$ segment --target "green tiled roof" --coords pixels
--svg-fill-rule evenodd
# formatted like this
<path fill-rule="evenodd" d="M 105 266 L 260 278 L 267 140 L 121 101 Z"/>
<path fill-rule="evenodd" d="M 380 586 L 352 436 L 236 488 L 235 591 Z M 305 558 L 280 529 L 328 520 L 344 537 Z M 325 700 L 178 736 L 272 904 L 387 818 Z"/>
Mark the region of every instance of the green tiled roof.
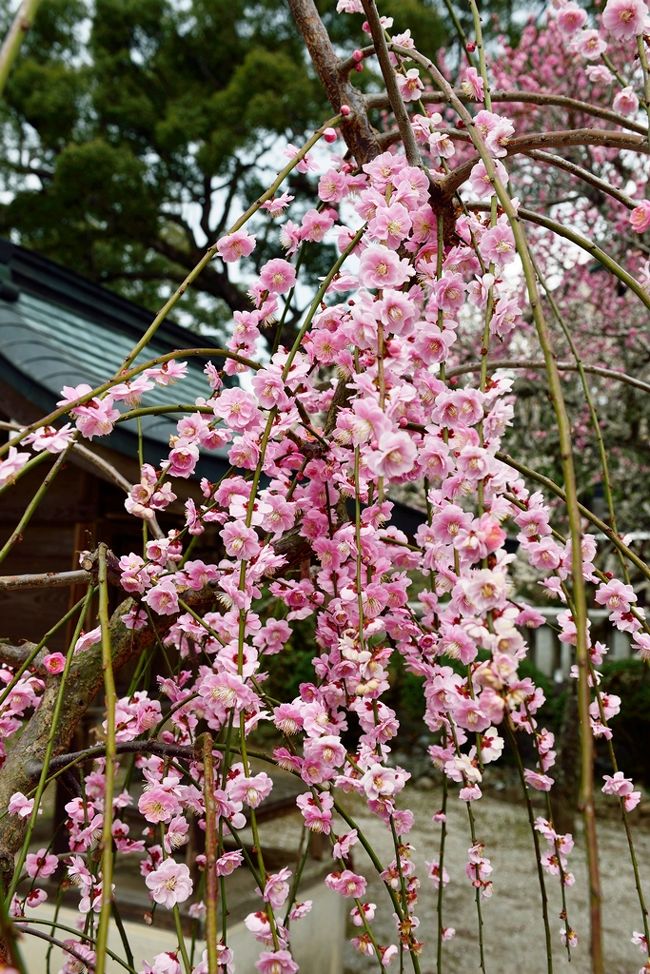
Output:
<path fill-rule="evenodd" d="M 152 315 L 44 259 L 12 245 L 0 243 L 0 340 L 0 378 L 44 412 L 53 409 L 63 386 L 85 382 L 98 386 L 114 373 L 146 329 Z M 150 406 L 174 403 L 192 403 L 199 397 L 209 397 L 210 389 L 203 371 L 205 359 L 188 359 L 188 375 L 170 387 L 156 387 L 144 395 L 141 405 Z M 183 329 L 165 322 L 135 363 L 140 363 L 175 349 L 208 343 Z M 142 419 L 146 458 L 155 464 L 160 460 L 179 416 L 147 416 Z M 96 442 L 132 454 L 137 427 L 134 420 L 119 426 L 109 438 L 98 438 Z M 221 453 L 208 458 L 209 466 L 224 466 Z"/>

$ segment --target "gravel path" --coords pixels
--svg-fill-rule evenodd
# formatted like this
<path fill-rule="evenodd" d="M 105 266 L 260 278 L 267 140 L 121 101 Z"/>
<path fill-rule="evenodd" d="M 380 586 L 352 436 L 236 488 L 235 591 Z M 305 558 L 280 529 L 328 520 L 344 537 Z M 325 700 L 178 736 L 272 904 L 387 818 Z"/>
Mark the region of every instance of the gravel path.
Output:
<path fill-rule="evenodd" d="M 547 974 L 540 898 L 533 848 L 525 808 L 484 797 L 475 806 L 478 838 L 486 843 L 486 854 L 493 864 L 494 896 L 483 901 L 486 974 Z M 645 958 L 630 939 L 633 930 L 643 929 L 624 832 L 613 821 L 598 822 L 603 884 L 606 974 L 637 974 Z M 470 845 L 465 805 L 450 799 L 448 821 L 449 826 L 445 864 L 451 879 L 445 890 L 445 924 L 456 928 L 456 937 L 444 945 L 443 974 L 466 974 L 479 970 L 475 897 L 464 873 L 467 850 Z M 426 875 L 425 859 L 437 858 L 439 826 L 430 824 L 431 814 L 439 808 L 440 796 L 438 790 L 423 792 L 411 787 L 404 795 L 404 803 L 415 812 L 417 825 L 408 838 L 416 848 L 415 858 L 422 884 L 418 913 L 421 921 L 418 938 L 432 945 L 421 957 L 421 974 L 437 974 L 435 954 L 436 893 Z M 579 832 L 569 861 L 577 882 L 568 892 L 569 918 L 580 939 L 570 964 L 559 939 L 559 880 L 547 875 L 555 974 L 590 974 L 584 847 Z M 390 832 L 359 804 L 352 812 L 384 863 L 394 856 Z M 372 879 L 366 896 L 379 905 L 374 928 L 380 943 L 395 942 L 391 905 L 386 906 L 387 894 L 380 880 Z M 650 832 L 633 830 L 642 879 L 650 898 Z M 345 974 L 354 974 L 379 969 L 366 958 L 362 958 L 348 943 L 345 956 Z M 355 867 L 369 877 L 373 873 L 362 848 L 355 846 Z M 405 971 L 412 970 L 407 959 Z M 389 969 L 398 970 L 396 962 Z"/>

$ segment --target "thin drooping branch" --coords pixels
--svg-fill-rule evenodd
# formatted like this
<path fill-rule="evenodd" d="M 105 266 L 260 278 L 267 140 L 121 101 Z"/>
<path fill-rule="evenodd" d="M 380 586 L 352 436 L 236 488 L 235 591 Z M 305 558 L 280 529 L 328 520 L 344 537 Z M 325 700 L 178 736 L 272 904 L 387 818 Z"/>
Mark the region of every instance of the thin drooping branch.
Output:
<path fill-rule="evenodd" d="M 570 97 L 544 91 L 494 90 L 490 92 L 492 101 L 498 103 L 520 103 L 541 106 L 547 105 L 561 107 L 584 113 L 608 121 L 613 124 L 647 137 L 648 131 L 647 127 L 608 109 Z M 368 109 L 385 109 L 391 107 L 386 94 L 370 94 L 366 99 Z M 450 99 L 445 92 L 437 91 L 421 93 L 421 99 L 424 103 L 443 104 L 448 103 Z M 472 98 L 461 88 L 452 89 L 454 97 L 463 102 L 471 102 Z M 393 44 L 392 49 L 406 57 L 410 56 L 406 49 Z"/>
<path fill-rule="evenodd" d="M 623 205 L 630 209 L 634 208 L 636 204 L 629 196 L 581 166 L 556 154 L 538 150 L 530 150 L 524 154 L 535 161 L 542 162 L 565 171 L 615 199 Z"/>
<path fill-rule="evenodd" d="M 586 837 L 590 908 L 590 947 L 594 974 L 604 974 L 603 940 L 600 874 L 596 827 L 593 771 L 594 747 L 590 727 L 589 709 L 591 697 L 588 679 L 589 649 L 587 634 L 587 605 L 582 560 L 582 533 L 573 450 L 572 432 L 550 333 L 543 309 L 536 275 L 527 238 L 514 205 L 499 176 L 492 159 L 470 113 L 454 93 L 444 76 L 431 60 L 418 53 L 417 60 L 428 72 L 437 86 L 446 91 L 450 102 L 466 127 L 510 225 L 521 262 L 537 336 L 546 366 L 549 389 L 556 421 L 564 481 L 564 488 L 571 540 L 571 567 L 576 635 L 576 653 L 578 672 L 578 699 L 581 731 L 580 740 L 580 799 Z"/>
<path fill-rule="evenodd" d="M 341 132 L 358 165 L 362 165 L 376 156 L 379 151 L 377 136 L 369 122 L 364 97 L 350 82 L 340 68 L 339 60 L 313 0 L 288 0 L 288 6 L 298 29 L 306 44 L 314 67 L 324 87 L 331 105 L 338 113 L 344 104 L 350 108 L 351 114 L 341 122 Z"/>
<path fill-rule="evenodd" d="M 384 81 L 389 102 L 398 126 L 406 157 L 411 166 L 421 166 L 421 158 L 407 111 L 398 85 L 395 71 L 391 62 L 384 32 L 376 6 L 375 0 L 362 0 L 362 5 L 367 18 L 376 53 Z"/>
<path fill-rule="evenodd" d="M 598 366 L 584 364 L 583 368 L 585 372 L 615 380 L 639 389 L 644 392 L 650 393 L 650 384 L 634 376 L 618 371 Z M 526 360 L 488 360 L 485 364 L 490 372 L 500 369 L 512 369 L 538 371 L 545 369 L 545 365 L 542 361 Z M 476 362 L 455 367 L 446 371 L 447 379 L 474 372 L 480 372 L 481 364 Z M 575 362 L 557 362 L 558 371 L 578 371 L 578 367 Z"/>
<path fill-rule="evenodd" d="M 612 257 L 593 241 L 560 222 L 523 207 L 519 207 L 517 212 L 518 218 L 545 228 L 573 243 L 579 247 L 600 263 L 637 296 L 646 307 L 650 310 L 650 295 L 645 287 Z M 489 204 L 470 202 L 466 204 L 468 210 L 482 212 L 489 211 Z"/>
<path fill-rule="evenodd" d="M 577 502 L 579 513 L 613 543 L 622 556 L 629 560 L 646 578 L 650 579 L 650 567 L 629 548 L 609 525 L 581 503 Z M 496 458 L 528 478 L 538 483 L 561 500 L 566 504 L 566 494 L 562 487 L 550 478 L 522 463 L 503 451 L 497 451 L 495 454 Z"/>
<path fill-rule="evenodd" d="M 24 37 L 33 25 L 34 19 L 41 0 L 23 0 L 14 18 L 0 50 L 0 97 L 2 94 L 8 77 L 17 56 Z"/>

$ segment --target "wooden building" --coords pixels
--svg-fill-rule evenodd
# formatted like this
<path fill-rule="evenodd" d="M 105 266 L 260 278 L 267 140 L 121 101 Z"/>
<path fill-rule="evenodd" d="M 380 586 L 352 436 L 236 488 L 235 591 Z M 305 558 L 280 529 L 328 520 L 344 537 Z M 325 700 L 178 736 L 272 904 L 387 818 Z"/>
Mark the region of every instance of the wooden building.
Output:
<path fill-rule="evenodd" d="M 112 375 L 152 321 L 152 314 L 40 256 L 0 240 L 0 421 L 28 424 L 54 409 L 63 386 L 86 382 L 95 387 Z M 125 493 L 108 475 L 74 449 L 47 492 L 22 537 L 2 563 L 0 576 L 39 571 L 63 571 L 78 567 L 78 551 L 93 548 L 100 538 L 119 554 L 141 547 L 140 523 L 124 509 Z M 0 639 L 39 639 L 83 593 L 68 589 L 41 588 L 24 591 L 0 592 Z M 132 483 L 138 479 L 136 420 L 119 425 L 109 437 L 95 438 L 88 446 Z M 17 486 L 0 493 L 0 550 L 15 529 L 26 507 L 54 462 L 53 456 L 19 481 Z M 189 358 L 188 376 L 169 389 L 157 387 L 147 394 L 143 404 L 192 403 L 199 396 L 210 396 L 203 359 Z M 145 416 L 142 421 L 144 459 L 156 466 L 165 455 L 177 416 Z M 166 320 L 137 361 L 143 362 L 169 351 L 210 343 Z M 216 454 L 201 458 L 201 473 L 215 480 L 228 469 L 224 456 Z M 65 629 L 47 645 L 59 649 L 65 641 Z M 190 485 L 175 480 L 175 492 L 192 490 Z M 163 527 L 170 527 L 175 520 L 173 514 L 162 518 Z M 0 437 L 7 438 L 9 432 L 0 429 Z"/>

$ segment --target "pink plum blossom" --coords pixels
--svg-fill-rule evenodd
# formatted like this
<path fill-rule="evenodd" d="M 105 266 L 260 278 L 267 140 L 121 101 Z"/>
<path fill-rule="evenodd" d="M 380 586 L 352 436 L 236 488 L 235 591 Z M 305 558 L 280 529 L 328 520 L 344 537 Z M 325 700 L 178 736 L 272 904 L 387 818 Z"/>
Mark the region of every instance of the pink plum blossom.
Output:
<path fill-rule="evenodd" d="M 148 874 L 145 878 L 145 882 L 155 902 L 169 909 L 188 899 L 192 892 L 192 885 L 189 868 L 183 863 L 176 863 L 171 857 L 161 863 L 158 868 Z"/>
<path fill-rule="evenodd" d="M 616 38 L 625 38 L 634 36 L 642 33 L 648 17 L 648 8 L 644 0 L 608 0 L 602 15 L 603 27 Z"/>
<path fill-rule="evenodd" d="M 386 432 L 380 436 L 376 450 L 368 458 L 373 472 L 380 476 L 384 476 L 390 479 L 402 476 L 410 472 L 415 465 L 417 450 L 412 438 L 406 433 L 398 432 L 394 433 Z"/>
<path fill-rule="evenodd" d="M 217 242 L 217 250 L 224 261 L 229 262 L 237 261 L 250 255 L 254 249 L 256 244 L 255 238 L 250 236 L 245 230 L 239 230 L 220 238 Z"/>
<path fill-rule="evenodd" d="M 629 218 L 629 222 L 633 229 L 638 233 L 643 233 L 650 228 L 650 200 L 644 200 L 635 207 L 630 214 Z"/>

